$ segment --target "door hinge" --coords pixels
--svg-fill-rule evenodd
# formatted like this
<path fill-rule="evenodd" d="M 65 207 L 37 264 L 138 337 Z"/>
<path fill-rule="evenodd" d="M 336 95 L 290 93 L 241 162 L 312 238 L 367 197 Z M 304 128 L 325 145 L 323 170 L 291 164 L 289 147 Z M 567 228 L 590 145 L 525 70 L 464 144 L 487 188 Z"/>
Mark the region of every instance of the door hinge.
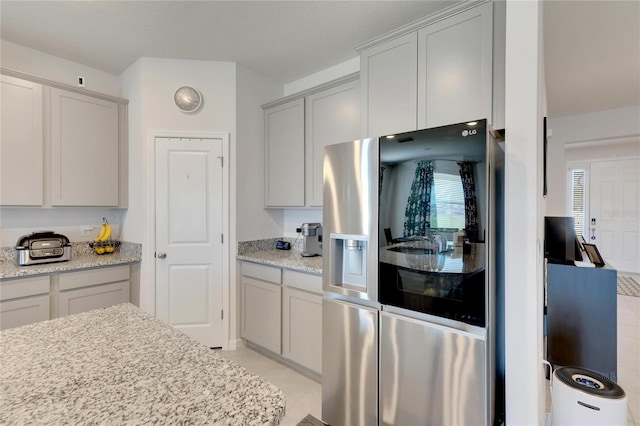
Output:
<path fill-rule="evenodd" d="M 221 234 L 221 243 L 224 243 L 224 234 Z"/>
<path fill-rule="evenodd" d="M 221 163 L 221 167 L 224 167 L 224 157 L 222 156 L 218 156 L 219 160 L 220 158 Z"/>
<path fill-rule="evenodd" d="M 221 310 L 221 320 L 225 319 L 224 318 L 224 312 L 225 311 Z"/>

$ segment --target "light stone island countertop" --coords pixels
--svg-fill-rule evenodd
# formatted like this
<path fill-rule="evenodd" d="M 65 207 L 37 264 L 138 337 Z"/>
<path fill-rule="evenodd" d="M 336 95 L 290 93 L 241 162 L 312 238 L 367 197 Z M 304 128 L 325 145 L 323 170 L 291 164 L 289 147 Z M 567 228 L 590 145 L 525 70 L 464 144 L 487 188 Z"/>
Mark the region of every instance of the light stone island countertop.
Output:
<path fill-rule="evenodd" d="M 102 425 L 107 424 L 163 424 L 278 425 L 283 418 L 285 411 L 285 396 L 278 388 L 233 362 L 130 304 L 122 304 L 110 307 L 7 330 L 0 332 L 0 425 L 33 424 L 43 425 L 58 424 Z"/>
<path fill-rule="evenodd" d="M 69 261 L 22 266 L 18 265 L 16 250 L 12 247 L 5 247 L 0 249 L 0 279 L 5 279 L 25 277 L 60 272 L 67 272 L 90 268 L 138 262 L 141 260 L 141 244 L 123 242 L 115 252 L 107 254 L 99 255 L 95 254 L 86 242 L 78 243 L 73 242 L 72 245 L 72 255 Z"/>

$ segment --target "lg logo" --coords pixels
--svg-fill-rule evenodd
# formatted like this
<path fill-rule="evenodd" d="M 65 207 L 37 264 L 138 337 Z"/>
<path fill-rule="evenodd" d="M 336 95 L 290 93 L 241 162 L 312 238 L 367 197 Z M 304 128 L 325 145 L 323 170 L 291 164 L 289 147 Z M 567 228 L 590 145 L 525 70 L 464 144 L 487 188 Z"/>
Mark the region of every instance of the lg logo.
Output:
<path fill-rule="evenodd" d="M 477 129 L 473 129 L 469 130 L 463 130 L 462 132 L 462 136 L 465 137 L 475 135 L 477 134 Z"/>

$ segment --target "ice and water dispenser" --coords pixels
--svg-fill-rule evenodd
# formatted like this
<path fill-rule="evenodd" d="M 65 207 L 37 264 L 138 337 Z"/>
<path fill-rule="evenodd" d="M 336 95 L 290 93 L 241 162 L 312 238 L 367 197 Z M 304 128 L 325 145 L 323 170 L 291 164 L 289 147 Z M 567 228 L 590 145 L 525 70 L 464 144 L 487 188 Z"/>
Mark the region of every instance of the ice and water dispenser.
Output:
<path fill-rule="evenodd" d="M 367 261 L 368 237 L 363 235 L 330 234 L 331 254 L 331 263 L 333 267 L 330 270 L 330 284 L 334 286 L 339 286 L 349 288 L 360 291 L 366 292 L 367 276 Z"/>

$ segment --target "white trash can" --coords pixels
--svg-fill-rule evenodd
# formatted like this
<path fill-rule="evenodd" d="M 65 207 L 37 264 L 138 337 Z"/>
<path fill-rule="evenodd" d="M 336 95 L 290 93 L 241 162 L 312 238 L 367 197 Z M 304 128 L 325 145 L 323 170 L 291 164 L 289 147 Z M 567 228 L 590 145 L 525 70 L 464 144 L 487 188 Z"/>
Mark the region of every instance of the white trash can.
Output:
<path fill-rule="evenodd" d="M 618 385 L 604 376 L 589 370 L 575 367 L 560 367 L 554 371 L 552 385 L 552 418 L 551 425 L 556 426 L 586 426 L 590 425 L 615 426 L 626 426 L 627 400 L 624 390 Z"/>

